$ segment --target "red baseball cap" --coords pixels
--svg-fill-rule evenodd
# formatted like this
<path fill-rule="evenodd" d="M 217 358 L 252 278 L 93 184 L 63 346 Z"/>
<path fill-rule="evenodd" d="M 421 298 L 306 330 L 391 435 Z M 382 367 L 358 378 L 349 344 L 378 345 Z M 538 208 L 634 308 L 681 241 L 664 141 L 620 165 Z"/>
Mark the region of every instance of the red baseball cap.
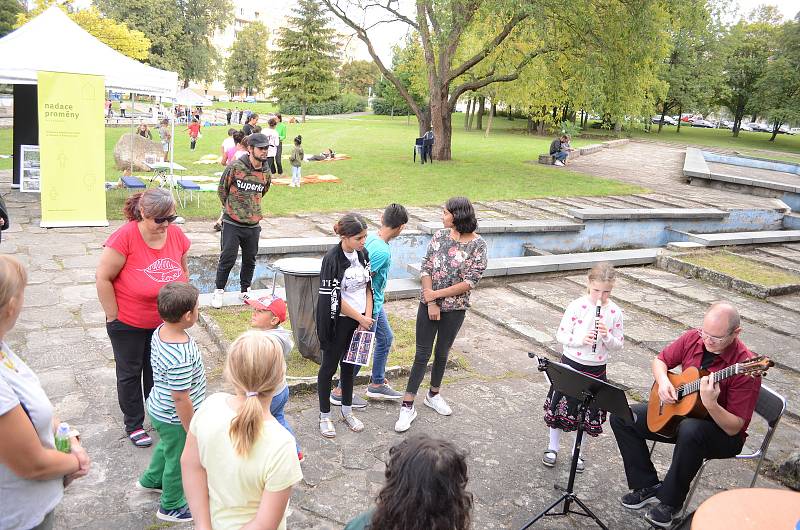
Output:
<path fill-rule="evenodd" d="M 265 296 L 260 298 L 254 298 L 246 297 L 244 300 L 245 303 L 257 309 L 270 311 L 278 318 L 281 323 L 285 321 L 287 317 L 287 307 L 286 302 L 282 299 L 277 297 L 273 298 L 272 296 Z"/>

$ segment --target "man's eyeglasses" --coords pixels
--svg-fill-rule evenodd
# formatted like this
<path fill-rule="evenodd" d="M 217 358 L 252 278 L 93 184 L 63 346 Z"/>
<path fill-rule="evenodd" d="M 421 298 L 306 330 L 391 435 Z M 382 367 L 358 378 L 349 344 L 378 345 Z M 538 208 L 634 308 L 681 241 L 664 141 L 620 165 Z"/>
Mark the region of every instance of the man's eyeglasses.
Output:
<path fill-rule="evenodd" d="M 171 223 L 172 223 L 179 217 L 176 215 L 169 215 L 171 216 L 163 217 L 156 217 L 153 219 L 156 224 Z"/>
<path fill-rule="evenodd" d="M 707 340 L 712 343 L 719 343 L 721 342 L 731 335 L 731 332 L 721 337 L 714 336 L 707 333 L 699 327 L 697 330 L 700 335 L 702 339 Z"/>

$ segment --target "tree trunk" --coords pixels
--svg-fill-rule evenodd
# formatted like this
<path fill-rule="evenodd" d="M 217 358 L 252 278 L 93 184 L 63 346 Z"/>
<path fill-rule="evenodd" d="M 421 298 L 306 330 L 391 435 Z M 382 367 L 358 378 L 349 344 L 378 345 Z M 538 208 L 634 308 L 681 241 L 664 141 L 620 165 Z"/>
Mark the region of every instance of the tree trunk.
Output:
<path fill-rule="evenodd" d="M 304 104 L 302 106 L 302 123 L 305 123 L 306 121 L 307 106 L 308 105 Z"/>
<path fill-rule="evenodd" d="M 508 107 L 508 113 L 507 118 L 509 121 L 513 121 L 513 108 L 510 104 Z"/>
<path fill-rule="evenodd" d="M 660 133 L 662 129 L 667 109 L 666 105 L 665 104 L 662 110 L 661 118 L 659 124 L 657 133 L 660 134 Z"/>
<path fill-rule="evenodd" d="M 468 129 L 472 131 L 475 116 L 476 114 L 478 103 L 478 99 L 476 96 L 474 99 L 473 97 L 472 111 L 470 115 Z"/>
<path fill-rule="evenodd" d="M 468 99 L 467 106 L 464 117 L 464 130 L 469 130 L 469 122 L 472 106 L 472 99 Z"/>
<path fill-rule="evenodd" d="M 485 110 L 485 106 L 486 96 L 480 96 L 479 99 L 477 115 L 477 121 L 476 128 L 479 130 L 483 130 L 483 117 Z"/>
<path fill-rule="evenodd" d="M 777 119 L 774 123 L 773 129 L 771 137 L 769 141 L 773 143 L 778 133 L 781 123 Z"/>
<path fill-rule="evenodd" d="M 430 116 L 433 127 L 434 135 L 433 158 L 439 161 L 449 161 L 452 157 L 451 147 L 452 133 L 452 116 L 448 101 L 449 87 L 445 87 L 440 93 L 432 93 L 430 99 Z"/>
<path fill-rule="evenodd" d="M 496 111 L 496 104 L 492 103 L 490 107 L 490 109 L 487 126 L 485 133 L 485 138 L 488 138 Z"/>
<path fill-rule="evenodd" d="M 536 126 L 535 122 L 534 121 L 531 117 L 528 117 L 527 122 L 527 134 L 532 134 Z"/>
<path fill-rule="evenodd" d="M 680 129 L 682 124 L 682 105 L 679 105 L 678 110 L 678 115 L 679 117 L 677 125 L 676 133 L 680 133 Z"/>

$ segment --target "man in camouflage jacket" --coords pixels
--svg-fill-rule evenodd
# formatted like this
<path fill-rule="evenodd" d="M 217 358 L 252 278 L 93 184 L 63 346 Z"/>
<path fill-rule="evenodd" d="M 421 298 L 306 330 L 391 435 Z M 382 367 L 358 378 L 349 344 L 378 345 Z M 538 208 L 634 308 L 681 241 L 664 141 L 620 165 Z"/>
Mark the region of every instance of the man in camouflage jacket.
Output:
<path fill-rule="evenodd" d="M 241 292 L 246 293 L 251 284 L 255 267 L 260 231 L 259 221 L 263 218 L 261 206 L 262 197 L 268 192 L 271 182 L 271 176 L 266 162 L 269 140 L 265 134 L 255 133 L 247 137 L 249 155 L 236 159 L 227 166 L 222 175 L 218 188 L 218 195 L 223 207 L 221 239 L 221 252 L 216 277 L 216 288 L 212 301 L 212 307 L 222 307 L 222 295 L 230 272 L 236 260 L 240 247 L 242 251 L 242 263 L 240 275 Z"/>

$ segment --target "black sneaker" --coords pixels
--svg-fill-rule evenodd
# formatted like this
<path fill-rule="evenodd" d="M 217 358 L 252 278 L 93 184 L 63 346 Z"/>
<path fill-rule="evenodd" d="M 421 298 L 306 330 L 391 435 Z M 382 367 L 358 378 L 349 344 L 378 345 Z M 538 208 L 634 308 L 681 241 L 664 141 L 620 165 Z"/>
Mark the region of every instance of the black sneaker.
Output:
<path fill-rule="evenodd" d="M 645 505 L 659 502 L 657 498 L 655 497 L 661 484 L 660 482 L 655 485 L 645 488 L 637 489 L 625 495 L 621 498 L 621 502 L 624 507 L 631 509 L 639 509 L 645 506 Z"/>
<path fill-rule="evenodd" d="M 651 525 L 662 528 L 670 528 L 679 509 L 659 502 L 658 504 L 649 508 L 644 517 Z"/>

